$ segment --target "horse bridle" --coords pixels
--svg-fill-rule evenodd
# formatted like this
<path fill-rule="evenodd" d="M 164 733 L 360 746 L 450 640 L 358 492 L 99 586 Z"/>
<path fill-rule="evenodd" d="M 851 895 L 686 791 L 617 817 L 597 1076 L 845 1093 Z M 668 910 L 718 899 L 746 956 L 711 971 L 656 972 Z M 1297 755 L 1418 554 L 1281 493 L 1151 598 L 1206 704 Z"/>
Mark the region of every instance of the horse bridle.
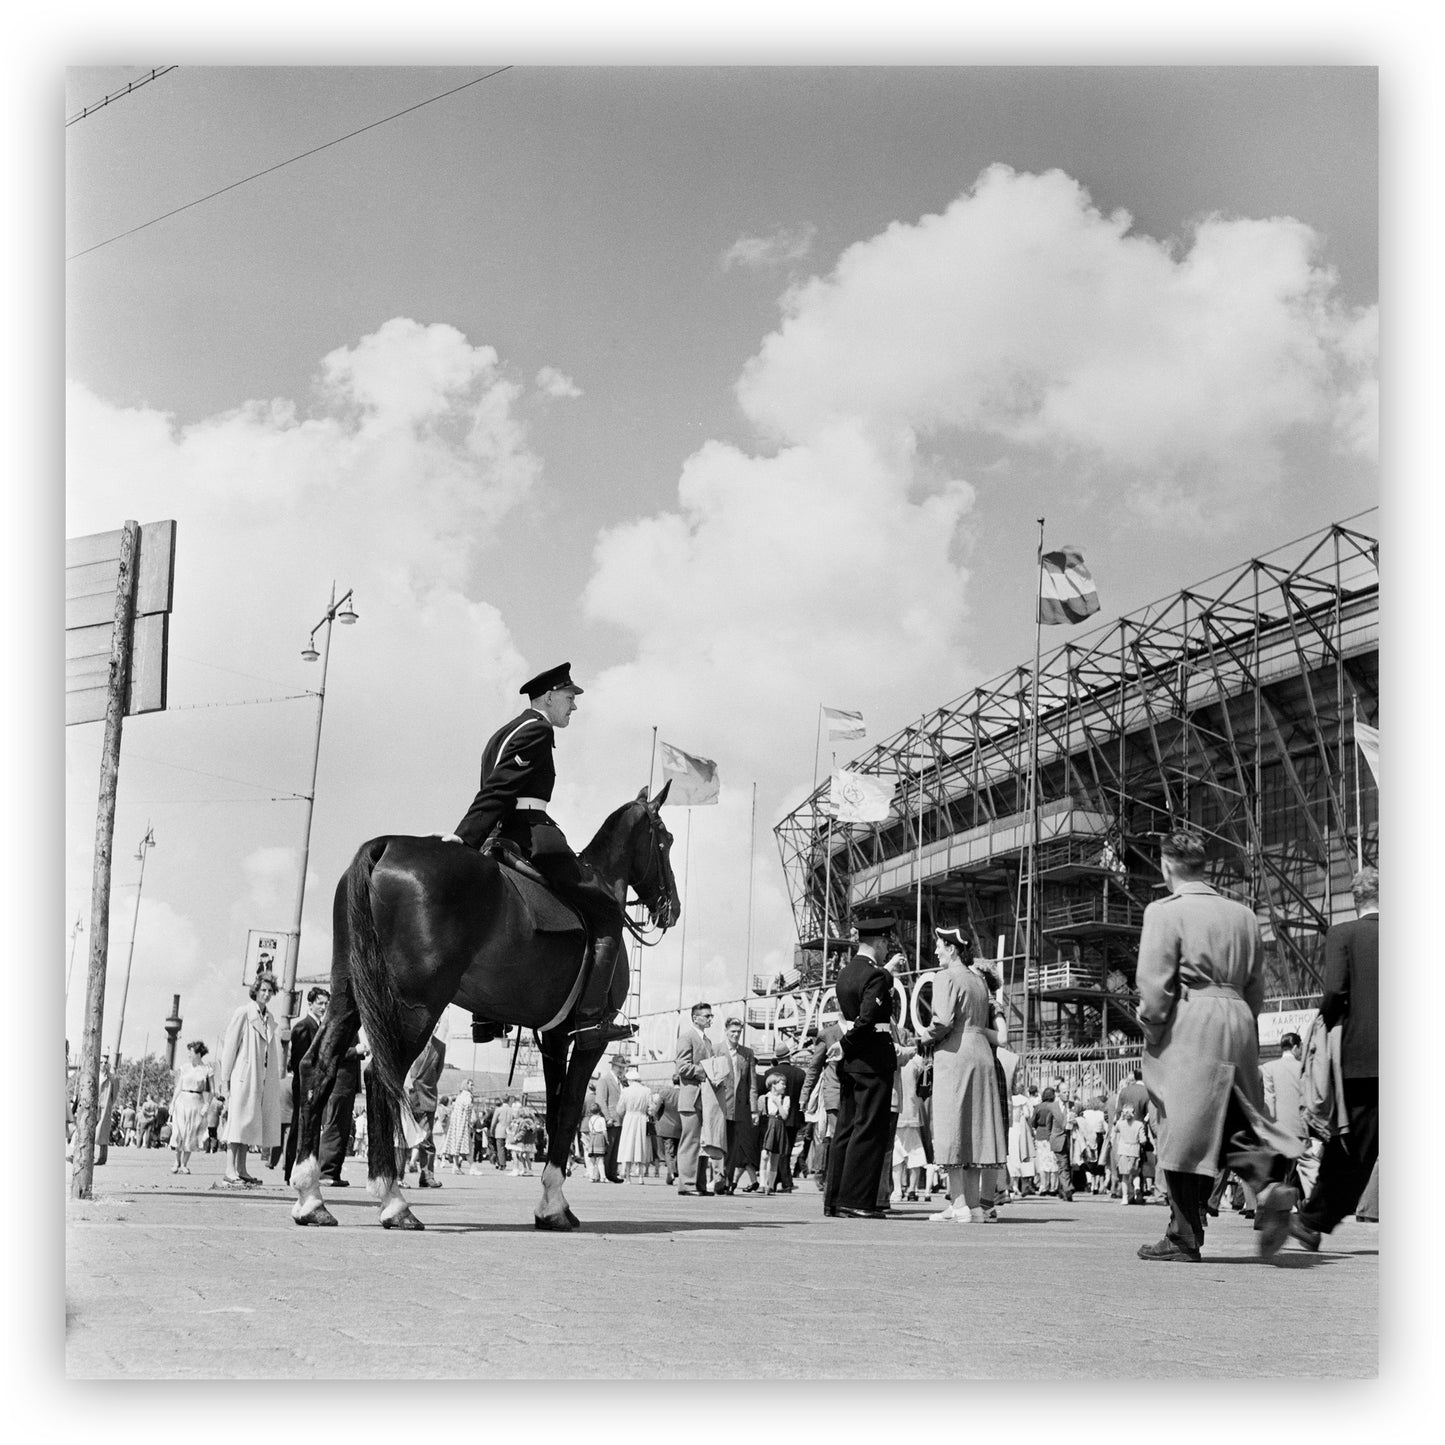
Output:
<path fill-rule="evenodd" d="M 655 946 L 660 943 L 671 924 L 658 926 L 655 938 L 646 936 L 647 925 L 635 922 L 625 911 L 635 903 L 643 905 L 650 916 L 655 915 L 658 905 L 664 901 L 665 883 L 662 868 L 662 849 L 661 834 L 666 830 L 659 816 L 649 804 L 644 803 L 650 823 L 649 832 L 650 853 L 648 871 L 643 880 L 643 887 L 653 886 L 654 892 L 651 900 L 643 896 L 641 889 L 634 889 L 635 898 L 624 904 L 623 922 L 627 930 L 639 945 L 645 947 Z"/>

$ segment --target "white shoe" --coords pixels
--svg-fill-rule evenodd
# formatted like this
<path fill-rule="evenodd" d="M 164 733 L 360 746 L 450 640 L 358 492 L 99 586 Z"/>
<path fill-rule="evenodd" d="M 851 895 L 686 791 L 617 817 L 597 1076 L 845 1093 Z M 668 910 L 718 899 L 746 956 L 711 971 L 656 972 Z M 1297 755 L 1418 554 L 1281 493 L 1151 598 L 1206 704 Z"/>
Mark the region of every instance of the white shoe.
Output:
<path fill-rule="evenodd" d="M 966 1213 L 962 1216 L 955 1211 L 954 1207 L 951 1203 L 942 1210 L 927 1216 L 929 1222 L 958 1222 L 967 1218 Z"/>
<path fill-rule="evenodd" d="M 977 1207 L 968 1210 L 967 1222 L 976 1224 L 988 1222 L 985 1212 L 981 1207 Z"/>
<path fill-rule="evenodd" d="M 895 1191 L 889 1196 L 889 1201 L 892 1203 L 902 1202 L 904 1197 L 901 1191 Z"/>

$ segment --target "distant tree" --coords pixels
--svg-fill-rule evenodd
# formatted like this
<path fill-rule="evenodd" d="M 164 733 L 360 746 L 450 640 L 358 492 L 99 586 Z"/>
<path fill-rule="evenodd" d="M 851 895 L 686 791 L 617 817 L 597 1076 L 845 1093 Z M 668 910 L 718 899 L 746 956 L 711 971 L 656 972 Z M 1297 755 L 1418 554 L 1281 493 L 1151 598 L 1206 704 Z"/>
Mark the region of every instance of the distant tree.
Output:
<path fill-rule="evenodd" d="M 174 1070 L 166 1066 L 163 1056 L 152 1055 L 143 1060 L 123 1058 L 118 1077 L 119 1088 L 116 1097 L 116 1113 L 129 1104 L 138 1107 L 148 1093 L 159 1103 L 168 1106 L 173 1093 L 175 1078 Z M 143 1093 L 137 1098 L 137 1088 L 143 1088 Z"/>

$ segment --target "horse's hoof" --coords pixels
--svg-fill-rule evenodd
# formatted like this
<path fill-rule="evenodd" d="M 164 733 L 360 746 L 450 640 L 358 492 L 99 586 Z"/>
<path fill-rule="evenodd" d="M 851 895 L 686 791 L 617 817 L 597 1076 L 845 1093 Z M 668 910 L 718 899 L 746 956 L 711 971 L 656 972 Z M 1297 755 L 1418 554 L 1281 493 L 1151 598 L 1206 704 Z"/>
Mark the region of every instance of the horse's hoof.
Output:
<path fill-rule="evenodd" d="M 534 1215 L 534 1227 L 539 1230 L 551 1232 L 570 1232 L 578 1227 L 580 1223 L 568 1209 L 564 1214 L 546 1216 Z"/>
<path fill-rule="evenodd" d="M 568 1205 L 565 1209 L 565 1217 L 573 1229 L 580 1227 L 580 1221 Z"/>
<path fill-rule="evenodd" d="M 300 1217 L 293 1215 L 294 1223 L 300 1226 L 336 1226 L 338 1222 L 323 1203 L 308 1214 Z"/>
<path fill-rule="evenodd" d="M 410 1231 L 421 1231 L 425 1228 L 423 1224 L 408 1207 L 396 1215 L 389 1217 L 383 1217 L 380 1222 L 383 1228 Z"/>

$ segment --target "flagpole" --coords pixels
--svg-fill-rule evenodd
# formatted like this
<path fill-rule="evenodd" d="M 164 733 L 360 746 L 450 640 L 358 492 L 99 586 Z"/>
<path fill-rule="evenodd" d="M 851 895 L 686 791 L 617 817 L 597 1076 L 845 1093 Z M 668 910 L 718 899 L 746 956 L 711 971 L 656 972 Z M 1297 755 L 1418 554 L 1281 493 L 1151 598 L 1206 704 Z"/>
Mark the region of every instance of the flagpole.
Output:
<path fill-rule="evenodd" d="M 685 832 L 684 872 L 680 944 L 679 977 L 678 1011 L 680 1015 L 683 1005 L 683 988 L 685 972 L 685 946 L 688 912 L 686 904 L 688 887 L 690 882 L 690 829 L 692 810 L 690 806 L 687 810 L 687 820 Z"/>
<path fill-rule="evenodd" d="M 1030 820 L 1027 856 L 1028 863 L 1025 920 L 1023 1056 L 1027 1064 L 1030 1015 L 1029 997 L 1030 985 L 1030 968 L 1034 953 L 1035 878 L 1037 836 L 1039 826 L 1038 793 L 1038 701 L 1042 616 L 1042 562 L 1045 518 L 1039 517 L 1039 537 L 1036 562 L 1036 640 L 1032 684 L 1030 731 L 1030 766 L 1028 787 Z"/>
<path fill-rule="evenodd" d="M 1357 697 L 1352 693 L 1352 712 L 1354 747 L 1355 800 L 1357 847 L 1357 871 L 1363 867 L 1363 830 L 1359 759 L 1360 751 L 1357 738 L 1358 716 L 1358 706 Z"/>
<path fill-rule="evenodd" d="M 916 908 L 915 925 L 915 974 L 921 973 L 922 905 L 922 864 L 921 860 L 922 838 L 923 766 L 915 748 L 913 761 L 918 764 L 918 788 L 916 822 L 915 877 Z M 921 740 L 924 720 L 920 718 L 919 735 Z"/>
<path fill-rule="evenodd" d="M 653 782 L 655 770 L 658 728 L 655 724 L 652 729 L 652 741 L 649 765 L 648 796 L 652 797 Z"/>
<path fill-rule="evenodd" d="M 748 1024 L 747 1015 L 747 1003 L 751 978 L 751 959 L 753 912 L 753 893 L 755 862 L 755 836 L 757 785 L 755 781 L 752 786 L 752 802 L 750 818 L 748 883 L 747 925 L 742 1013 L 744 1029 L 743 1037 L 745 1043 Z"/>

